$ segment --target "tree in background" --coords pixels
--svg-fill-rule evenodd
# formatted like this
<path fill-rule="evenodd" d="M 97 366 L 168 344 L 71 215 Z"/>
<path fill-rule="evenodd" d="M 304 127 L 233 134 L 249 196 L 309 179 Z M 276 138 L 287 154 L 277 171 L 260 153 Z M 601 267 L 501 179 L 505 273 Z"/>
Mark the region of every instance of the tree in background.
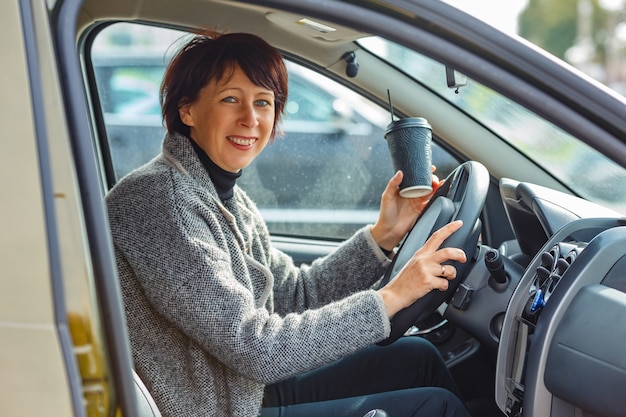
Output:
<path fill-rule="evenodd" d="M 519 35 L 524 38 L 550 52 L 556 56 L 563 59 L 567 50 L 573 45 L 577 35 L 577 13 L 576 0 L 529 0 L 527 5 L 518 18 Z"/>
<path fill-rule="evenodd" d="M 626 80 L 626 46 L 623 42 L 617 46 L 616 26 L 626 19 L 626 12 L 618 5 L 617 9 L 607 10 L 601 6 L 606 2 L 602 0 L 529 0 L 527 5 L 518 18 L 519 35 L 562 59 L 568 61 L 594 77 L 610 84 Z"/>

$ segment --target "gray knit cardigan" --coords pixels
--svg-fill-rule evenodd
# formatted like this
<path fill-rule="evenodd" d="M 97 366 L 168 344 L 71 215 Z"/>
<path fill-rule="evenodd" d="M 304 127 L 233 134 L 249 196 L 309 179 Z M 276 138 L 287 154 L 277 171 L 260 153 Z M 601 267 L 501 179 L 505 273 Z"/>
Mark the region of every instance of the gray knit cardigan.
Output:
<path fill-rule="evenodd" d="M 383 274 L 389 262 L 374 241 L 368 228 L 364 228 L 330 255 L 308 266 L 296 267 L 290 257 L 271 246 L 268 231 L 255 205 L 239 187 L 235 186 L 233 198 L 222 204 L 206 171 L 186 138 L 169 134 L 164 141 L 162 154 L 120 181 L 107 196 L 106 200 L 135 368 L 153 396 L 163 415 L 171 417 L 202 416 L 255 416 L 259 413 L 265 384 L 272 383 L 330 363 L 387 337 L 391 329 L 380 294 L 368 288 Z"/>

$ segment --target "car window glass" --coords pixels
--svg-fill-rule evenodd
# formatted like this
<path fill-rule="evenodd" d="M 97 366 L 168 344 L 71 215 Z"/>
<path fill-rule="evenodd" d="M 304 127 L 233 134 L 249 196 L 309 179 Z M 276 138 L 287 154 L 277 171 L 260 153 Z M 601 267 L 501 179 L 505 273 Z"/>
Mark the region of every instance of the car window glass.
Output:
<path fill-rule="evenodd" d="M 292 77 L 289 87 L 289 95 L 285 110 L 285 118 L 289 121 L 300 121 L 304 122 L 308 121 L 317 122 L 332 122 L 333 115 L 332 108 L 328 107 L 324 103 L 332 99 L 332 95 L 316 88 L 312 88 L 300 79 L 295 79 Z"/>
<path fill-rule="evenodd" d="M 626 170 L 596 150 L 524 107 L 512 101 L 484 85 L 468 78 L 466 86 L 461 87 L 460 94 L 453 94 L 445 83 L 439 81 L 446 68 L 442 64 L 403 46 L 377 37 L 359 39 L 359 44 L 370 52 L 388 61 L 418 81 L 427 85 L 451 103 L 483 124 L 569 187 L 580 196 L 607 206 L 622 213 L 626 212 Z M 580 175 L 583 166 L 597 175 Z"/>
<path fill-rule="evenodd" d="M 383 133 L 390 119 L 389 112 L 329 78 L 295 63 L 286 60 L 289 76 L 289 96 L 279 134 L 243 173 L 238 183 L 256 203 L 272 234 L 338 239 L 349 237 L 354 231 L 376 220 L 382 192 L 394 172 Z M 159 87 L 172 47 L 185 33 L 135 24 L 121 23 L 109 26 L 98 34 L 93 44 L 92 57 L 99 99 L 106 129 L 108 152 L 111 157 L 116 180 L 159 154 L 165 132 L 159 108 Z M 460 162 L 433 142 L 433 162 L 440 177 L 446 177 Z"/>

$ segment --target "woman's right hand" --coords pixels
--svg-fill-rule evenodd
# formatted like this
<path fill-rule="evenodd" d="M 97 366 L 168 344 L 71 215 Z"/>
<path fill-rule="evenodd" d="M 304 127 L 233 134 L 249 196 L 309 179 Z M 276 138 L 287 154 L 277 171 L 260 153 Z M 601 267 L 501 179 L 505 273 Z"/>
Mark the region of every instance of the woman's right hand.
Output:
<path fill-rule="evenodd" d="M 459 248 L 439 248 L 445 240 L 462 226 L 462 221 L 458 220 L 444 226 L 432 234 L 423 247 L 418 250 L 400 271 L 394 279 L 378 291 L 383 299 L 389 319 L 394 316 L 397 312 L 411 305 L 417 300 L 433 290 L 440 290 L 445 291 L 448 287 L 448 281 L 456 278 L 456 268 L 451 265 L 441 265 L 448 261 L 466 262 L 466 254 Z"/>

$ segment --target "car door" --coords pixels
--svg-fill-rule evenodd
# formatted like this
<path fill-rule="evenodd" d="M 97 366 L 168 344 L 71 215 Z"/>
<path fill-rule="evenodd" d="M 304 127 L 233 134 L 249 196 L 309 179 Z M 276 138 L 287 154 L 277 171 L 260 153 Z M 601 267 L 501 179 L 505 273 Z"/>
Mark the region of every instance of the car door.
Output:
<path fill-rule="evenodd" d="M 41 0 L 26 1 L 8 0 L 0 3 L 0 23 L 9 41 L 3 50 L 0 83 L 3 99 L 0 120 L 3 127 L 3 150 L 0 154 L 2 201 L 0 205 L 0 263 L 3 267 L 0 286 L 0 415 L 25 417 L 43 415 L 57 416 L 114 415 L 118 409 L 126 415 L 135 415 L 130 357 L 109 239 L 101 198 L 102 194 L 95 163 L 86 102 L 76 47 L 76 28 L 69 24 L 81 1 L 67 1 L 53 13 L 48 2 Z"/>
<path fill-rule="evenodd" d="M 66 372 L 64 354 L 70 355 L 67 363 L 72 364 L 71 345 L 59 326 L 67 319 L 55 316 L 58 300 L 55 296 L 61 283 L 58 273 L 58 251 L 50 251 L 54 224 L 49 223 L 54 203 L 50 181 L 47 146 L 47 139 L 57 134 L 45 119 L 45 102 L 60 100 L 54 90 L 54 76 L 51 83 L 44 84 L 43 73 L 52 64 L 43 57 L 51 53 L 47 22 L 35 29 L 35 23 L 44 11 L 41 3 L 23 10 L 18 1 L 5 1 L 0 4 L 0 21 L 4 34 L 14 41 L 8 42 L 3 51 L 0 82 L 3 99 L 0 122 L 3 127 L 3 150 L 0 154 L 0 188 L 4 192 L 0 209 L 0 262 L 2 269 L 0 290 L 0 415 L 37 415 L 41 406 L 56 409 L 58 414 L 72 415 L 72 407 L 80 393 L 73 390 L 67 377 L 77 375 L 75 364 Z M 37 393 L 38 401 L 27 401 L 32 393 Z M 37 41 L 36 32 L 45 34 L 43 40 Z"/>

